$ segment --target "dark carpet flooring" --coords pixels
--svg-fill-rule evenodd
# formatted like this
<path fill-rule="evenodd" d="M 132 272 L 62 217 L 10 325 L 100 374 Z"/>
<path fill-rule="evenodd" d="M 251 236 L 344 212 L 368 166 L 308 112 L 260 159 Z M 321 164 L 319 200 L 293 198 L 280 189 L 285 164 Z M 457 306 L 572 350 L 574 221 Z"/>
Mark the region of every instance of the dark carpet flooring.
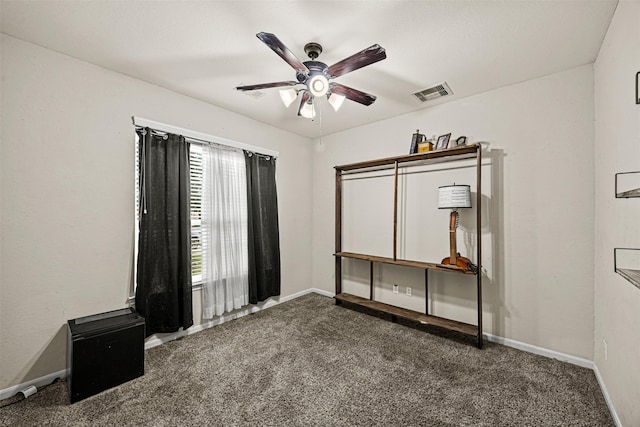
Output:
<path fill-rule="evenodd" d="M 271 308 L 151 349 L 146 352 L 146 372 L 144 376 L 72 405 L 68 403 L 66 382 L 59 382 L 24 400 L 0 409 L 0 426 L 438 426 L 614 426 L 594 374 L 591 370 L 491 343 L 480 350 L 468 344 L 432 335 L 337 306 L 331 298 L 310 294 Z"/>

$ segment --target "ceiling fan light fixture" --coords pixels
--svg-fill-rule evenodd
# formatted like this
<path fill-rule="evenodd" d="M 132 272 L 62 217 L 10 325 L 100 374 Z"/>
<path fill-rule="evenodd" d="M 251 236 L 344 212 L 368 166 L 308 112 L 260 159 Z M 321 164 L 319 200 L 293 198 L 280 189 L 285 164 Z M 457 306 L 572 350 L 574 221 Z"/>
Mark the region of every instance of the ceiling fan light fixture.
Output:
<path fill-rule="evenodd" d="M 386 59 L 386 50 L 376 43 L 330 66 L 317 60 L 323 49 L 319 43 L 315 42 L 307 43 L 304 48 L 305 53 L 309 56 L 310 61 L 301 62 L 274 33 L 261 32 L 255 35 L 261 41 L 291 67 L 295 72 L 296 80 L 280 81 L 260 84 L 237 86 L 236 91 L 257 91 L 261 89 L 281 88 L 280 97 L 285 106 L 289 107 L 302 91 L 302 95 L 297 112 L 298 116 L 314 119 L 316 113 L 313 98 L 326 96 L 335 111 L 339 109 L 345 98 L 366 106 L 373 104 L 377 100 L 375 96 L 335 82 L 329 83 L 329 81 L 382 60 Z M 297 85 L 304 85 L 296 90 L 291 88 Z M 335 90 L 339 94 L 332 94 Z"/>
<path fill-rule="evenodd" d="M 302 107 L 300 111 L 300 115 L 304 117 L 309 119 L 313 119 L 315 116 L 315 109 L 312 100 L 308 100 Z"/>
<path fill-rule="evenodd" d="M 329 86 L 328 79 L 324 75 L 320 74 L 316 74 L 309 80 L 308 87 L 310 92 L 315 96 L 322 96 L 326 94 L 328 90 Z"/>
<path fill-rule="evenodd" d="M 345 96 L 334 93 L 333 93 L 329 96 L 328 101 L 329 103 L 336 112 L 337 112 L 346 98 Z"/>
<path fill-rule="evenodd" d="M 282 101 L 287 108 L 294 102 L 297 97 L 298 93 L 295 89 L 291 88 L 287 88 L 289 89 L 282 89 L 279 91 L 280 97 Z"/>

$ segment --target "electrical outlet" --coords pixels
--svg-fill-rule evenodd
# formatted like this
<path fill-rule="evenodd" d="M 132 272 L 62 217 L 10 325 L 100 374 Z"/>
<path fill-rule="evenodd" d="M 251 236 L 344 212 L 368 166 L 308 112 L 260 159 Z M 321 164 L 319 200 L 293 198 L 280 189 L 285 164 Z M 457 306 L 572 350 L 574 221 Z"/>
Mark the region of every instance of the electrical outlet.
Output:
<path fill-rule="evenodd" d="M 603 348 L 605 361 L 609 360 L 608 359 L 608 346 L 607 342 L 603 339 Z"/>
<path fill-rule="evenodd" d="M 407 287 L 406 290 L 406 294 L 407 296 L 411 296 L 412 294 L 412 289 L 411 287 Z"/>
<path fill-rule="evenodd" d="M 393 286 L 393 292 L 394 294 L 398 294 L 399 292 L 399 286 L 395 284 Z"/>

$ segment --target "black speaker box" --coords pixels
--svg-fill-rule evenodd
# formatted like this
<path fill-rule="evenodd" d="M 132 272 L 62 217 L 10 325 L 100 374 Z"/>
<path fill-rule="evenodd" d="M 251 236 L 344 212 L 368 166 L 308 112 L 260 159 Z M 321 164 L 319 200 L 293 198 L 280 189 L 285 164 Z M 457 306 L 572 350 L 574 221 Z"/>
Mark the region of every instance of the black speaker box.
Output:
<path fill-rule="evenodd" d="M 115 386 L 143 375 L 144 371 L 144 350 L 145 328 L 144 318 L 132 309 L 128 308 L 75 319 L 68 321 L 67 360 L 69 398 L 72 404 L 76 402 Z"/>

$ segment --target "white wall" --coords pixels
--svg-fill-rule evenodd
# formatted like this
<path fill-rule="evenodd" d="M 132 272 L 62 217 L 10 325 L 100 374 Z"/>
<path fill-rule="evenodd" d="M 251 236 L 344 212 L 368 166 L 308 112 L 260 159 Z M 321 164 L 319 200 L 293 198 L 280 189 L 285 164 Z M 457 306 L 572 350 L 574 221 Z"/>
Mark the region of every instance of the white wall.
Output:
<path fill-rule="evenodd" d="M 634 104 L 635 88 L 635 75 L 640 69 L 638 21 L 640 23 L 640 2 L 623 0 L 619 3 L 595 65 L 595 153 L 596 159 L 595 202 L 595 257 L 597 261 L 595 271 L 595 361 L 623 426 L 640 426 L 640 317 L 640 290 L 614 272 L 613 248 L 618 247 L 640 248 L 640 199 L 614 199 L 614 175 L 619 172 L 640 171 L 640 105 Z M 608 357 L 605 358 L 604 340 L 606 341 Z"/>
<path fill-rule="evenodd" d="M 132 278 L 134 174 L 134 133 L 130 118 L 134 115 L 279 151 L 278 170 L 279 211 L 282 267 L 282 296 L 309 288 L 311 273 L 311 145 L 308 139 L 280 130 L 147 83 L 2 35 L 2 87 L 1 242 L 0 369 L 0 390 L 65 368 L 66 320 L 123 307 L 130 291 Z M 200 293 L 194 293 L 195 323 L 200 321 Z"/>
<path fill-rule="evenodd" d="M 315 141 L 313 185 L 313 287 L 334 290 L 334 234 L 328 232 L 334 225 L 334 166 L 354 162 L 408 153 L 412 133 L 417 129 L 428 135 L 452 132 L 454 138 L 465 134 L 471 143 L 482 142 L 486 149 L 483 171 L 483 266 L 486 276 L 483 282 L 485 332 L 591 360 L 593 356 L 593 242 L 594 237 L 593 72 L 591 64 L 585 66 L 429 108 L 410 114 L 328 136 Z M 434 273 L 435 289 L 433 310 L 438 314 L 474 323 L 475 286 L 472 278 L 452 278 Z M 383 301 L 411 308 L 424 307 L 423 272 L 383 266 L 376 275 L 377 291 Z M 425 195 L 421 207 L 430 224 L 423 226 L 439 234 L 424 237 L 423 253 L 439 258 L 425 260 L 437 262 L 448 254 L 447 213 L 436 209 L 435 191 L 441 179 L 424 181 Z M 362 222 L 380 225 L 388 214 L 390 201 L 381 185 L 377 191 L 369 190 L 384 208 L 376 208 L 371 199 L 363 201 L 347 200 L 346 205 L 360 204 Z M 351 292 L 367 292 L 368 266 L 363 262 L 350 260 L 344 266 Z M 389 292 L 393 281 L 413 287 L 415 296 L 394 295 Z M 380 231 L 372 226 L 368 237 L 371 241 Z M 463 246 L 461 252 L 468 256 L 471 252 Z M 383 229 L 381 235 L 389 234 L 389 229 Z"/>

